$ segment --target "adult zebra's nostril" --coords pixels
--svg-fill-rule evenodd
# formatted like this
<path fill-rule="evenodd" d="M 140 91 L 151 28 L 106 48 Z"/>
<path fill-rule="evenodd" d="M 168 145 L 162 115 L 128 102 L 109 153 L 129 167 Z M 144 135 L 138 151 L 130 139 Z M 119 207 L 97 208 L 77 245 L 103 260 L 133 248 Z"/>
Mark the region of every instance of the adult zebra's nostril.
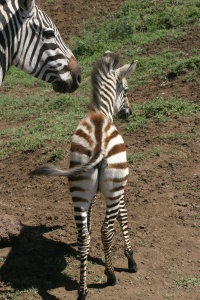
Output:
<path fill-rule="evenodd" d="M 80 84 L 81 82 L 81 78 L 82 80 L 81 75 L 82 74 L 78 74 L 77 79 L 77 83 Z"/>

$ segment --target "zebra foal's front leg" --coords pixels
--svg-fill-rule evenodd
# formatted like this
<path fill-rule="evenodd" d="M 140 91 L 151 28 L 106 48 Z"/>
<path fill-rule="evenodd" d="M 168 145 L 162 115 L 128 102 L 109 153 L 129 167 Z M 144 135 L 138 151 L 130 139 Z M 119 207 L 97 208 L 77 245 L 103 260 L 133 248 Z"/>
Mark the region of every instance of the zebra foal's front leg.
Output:
<path fill-rule="evenodd" d="M 128 232 L 128 219 L 127 210 L 125 206 L 125 203 L 124 196 L 123 194 L 120 200 L 119 211 L 117 218 L 117 219 L 119 222 L 123 233 L 124 239 L 124 253 L 128 260 L 128 268 L 130 272 L 134 273 L 138 271 L 137 265 L 133 257 L 133 251 L 130 242 L 130 240 Z"/>
<path fill-rule="evenodd" d="M 74 209 L 75 217 L 75 221 L 77 226 L 78 232 L 77 244 L 78 248 L 78 253 L 80 261 L 80 278 L 79 285 L 78 296 L 77 300 L 85 300 L 86 297 L 88 292 L 87 287 L 86 278 L 87 264 L 87 260 L 89 251 L 90 241 L 90 235 L 88 230 L 87 221 L 87 211 L 82 208 L 75 207 Z"/>

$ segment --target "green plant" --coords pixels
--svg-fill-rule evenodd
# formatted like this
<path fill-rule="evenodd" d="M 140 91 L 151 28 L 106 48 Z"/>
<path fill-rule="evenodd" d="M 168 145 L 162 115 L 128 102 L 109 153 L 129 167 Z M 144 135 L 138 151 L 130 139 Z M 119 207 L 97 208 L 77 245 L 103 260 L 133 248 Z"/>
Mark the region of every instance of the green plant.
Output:
<path fill-rule="evenodd" d="M 161 151 L 159 146 L 155 146 L 155 147 L 148 150 L 148 153 L 152 156 L 160 156 Z"/>
<path fill-rule="evenodd" d="M 47 0 L 47 3 L 50 4 L 54 3 L 56 1 L 54 0 Z"/>
<path fill-rule="evenodd" d="M 5 260 L 5 258 L 0 256 L 0 264 L 4 262 Z"/>
<path fill-rule="evenodd" d="M 127 131 L 132 131 L 137 129 L 142 128 L 151 120 L 159 122 L 165 122 L 171 117 L 185 115 L 194 115 L 200 111 L 200 107 L 196 104 L 189 101 L 185 101 L 181 99 L 175 98 L 164 99 L 164 98 L 159 96 L 152 99 L 141 104 L 134 104 L 133 107 L 134 116 L 128 120 L 130 121 L 126 127 Z"/>
<path fill-rule="evenodd" d="M 94 277 L 94 281 L 98 283 L 102 283 L 105 282 L 105 276 L 103 275 L 101 276 L 96 276 Z"/>
<path fill-rule="evenodd" d="M 55 162 L 55 161 L 64 159 L 65 155 L 65 151 L 62 149 L 57 149 L 53 151 L 48 161 L 51 162 Z"/>
<path fill-rule="evenodd" d="M 186 289 L 190 289 L 192 287 L 200 286 L 200 278 L 193 278 L 195 277 L 185 278 L 182 277 L 175 281 L 177 287 L 182 287 Z"/>
<path fill-rule="evenodd" d="M 145 156 L 143 154 L 139 153 L 128 153 L 127 155 L 127 159 L 129 164 L 133 164 L 137 162 L 137 161 L 141 161 L 145 159 Z"/>

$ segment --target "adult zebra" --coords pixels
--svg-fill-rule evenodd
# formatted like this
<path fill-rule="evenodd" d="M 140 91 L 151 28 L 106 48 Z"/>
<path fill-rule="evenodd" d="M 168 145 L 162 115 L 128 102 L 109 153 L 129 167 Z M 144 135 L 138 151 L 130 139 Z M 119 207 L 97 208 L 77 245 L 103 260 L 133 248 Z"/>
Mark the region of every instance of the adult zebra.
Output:
<path fill-rule="evenodd" d="M 81 80 L 81 75 L 80 68 L 72 52 L 64 43 L 58 30 L 47 14 L 40 9 L 35 4 L 35 0 L 0 0 L 0 87 L 9 68 L 14 65 L 27 73 L 32 75 L 35 77 L 48 82 L 52 84 L 55 91 L 60 93 L 73 92 L 78 88 Z"/>
<path fill-rule="evenodd" d="M 70 168 L 67 170 L 61 170 L 55 167 L 48 166 L 42 166 L 32 171 L 29 175 L 57 175 L 69 177 L 70 190 L 74 206 L 74 214 L 78 232 L 78 238 L 77 242 L 78 246 L 80 261 L 80 283 L 78 300 L 85 300 L 87 293 L 86 274 L 87 260 L 90 242 L 90 214 L 95 195 L 98 190 L 103 193 L 106 203 L 106 214 L 101 233 L 105 256 L 105 273 L 107 277 L 107 284 L 112 285 L 116 284 L 116 279 L 111 257 L 111 242 L 114 235 L 114 222 L 117 218 L 121 226 L 124 237 L 124 242 L 125 246 L 124 251 L 128 261 L 128 267 L 130 272 L 137 272 L 137 266 L 133 258 L 133 251 L 130 244 L 127 225 L 128 220 L 124 197 L 124 189 L 127 181 L 128 173 L 128 166 L 125 145 L 122 137 L 114 125 L 112 117 L 115 111 L 121 119 L 127 119 L 131 113 L 131 110 L 127 95 L 128 86 L 125 77 L 131 73 L 136 67 L 137 61 L 131 64 L 127 64 L 121 67 L 119 65 L 119 59 L 117 55 L 107 51 L 99 61 L 95 65 L 92 77 L 93 89 L 93 99 L 91 105 L 91 112 L 80 123 L 72 139 L 70 154 Z"/>

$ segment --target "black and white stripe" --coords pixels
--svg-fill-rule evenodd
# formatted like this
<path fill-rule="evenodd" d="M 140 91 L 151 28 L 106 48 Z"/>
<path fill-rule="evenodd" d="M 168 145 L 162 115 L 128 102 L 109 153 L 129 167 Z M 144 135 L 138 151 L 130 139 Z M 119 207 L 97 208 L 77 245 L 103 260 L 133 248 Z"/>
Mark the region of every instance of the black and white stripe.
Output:
<path fill-rule="evenodd" d="M 120 67 L 118 56 L 107 51 L 96 64 L 92 74 L 93 96 L 90 113 L 80 122 L 75 133 L 72 138 L 70 153 L 70 168 L 67 170 L 61 170 L 55 167 L 48 166 L 43 166 L 32 171 L 29 175 L 54 175 L 67 176 L 69 180 L 70 190 L 74 206 L 74 215 L 78 233 L 77 243 L 80 260 L 80 283 L 78 300 L 84 300 L 87 294 L 86 274 L 87 260 L 90 242 L 90 218 L 92 206 L 97 191 L 100 191 L 104 196 L 106 204 L 106 212 L 105 219 L 102 226 L 101 233 L 105 256 L 105 272 L 108 284 L 115 285 L 116 281 L 111 255 L 111 244 L 114 233 L 114 223 L 116 219 L 119 221 L 124 237 L 124 251 L 128 261 L 128 267 L 131 272 L 137 272 L 137 266 L 133 258 L 133 251 L 131 247 L 128 232 L 128 220 L 124 197 L 124 189 L 126 185 L 129 171 L 127 162 L 125 145 L 122 137 L 113 123 L 113 114 L 117 113 L 119 117 L 125 119 L 131 114 L 131 110 L 127 95 L 128 86 L 125 77 L 135 70 L 137 62 Z"/>
<path fill-rule="evenodd" d="M 9 0 L 5 1 L 0 1 L 0 86 L 9 68 L 14 65 L 27 73 L 47 82 L 52 83 L 54 90 L 60 92 L 72 92 L 76 90 L 80 84 L 81 78 L 80 69 L 77 62 L 70 49 L 65 44 L 58 30 L 47 14 L 37 7 L 34 0 Z"/>

